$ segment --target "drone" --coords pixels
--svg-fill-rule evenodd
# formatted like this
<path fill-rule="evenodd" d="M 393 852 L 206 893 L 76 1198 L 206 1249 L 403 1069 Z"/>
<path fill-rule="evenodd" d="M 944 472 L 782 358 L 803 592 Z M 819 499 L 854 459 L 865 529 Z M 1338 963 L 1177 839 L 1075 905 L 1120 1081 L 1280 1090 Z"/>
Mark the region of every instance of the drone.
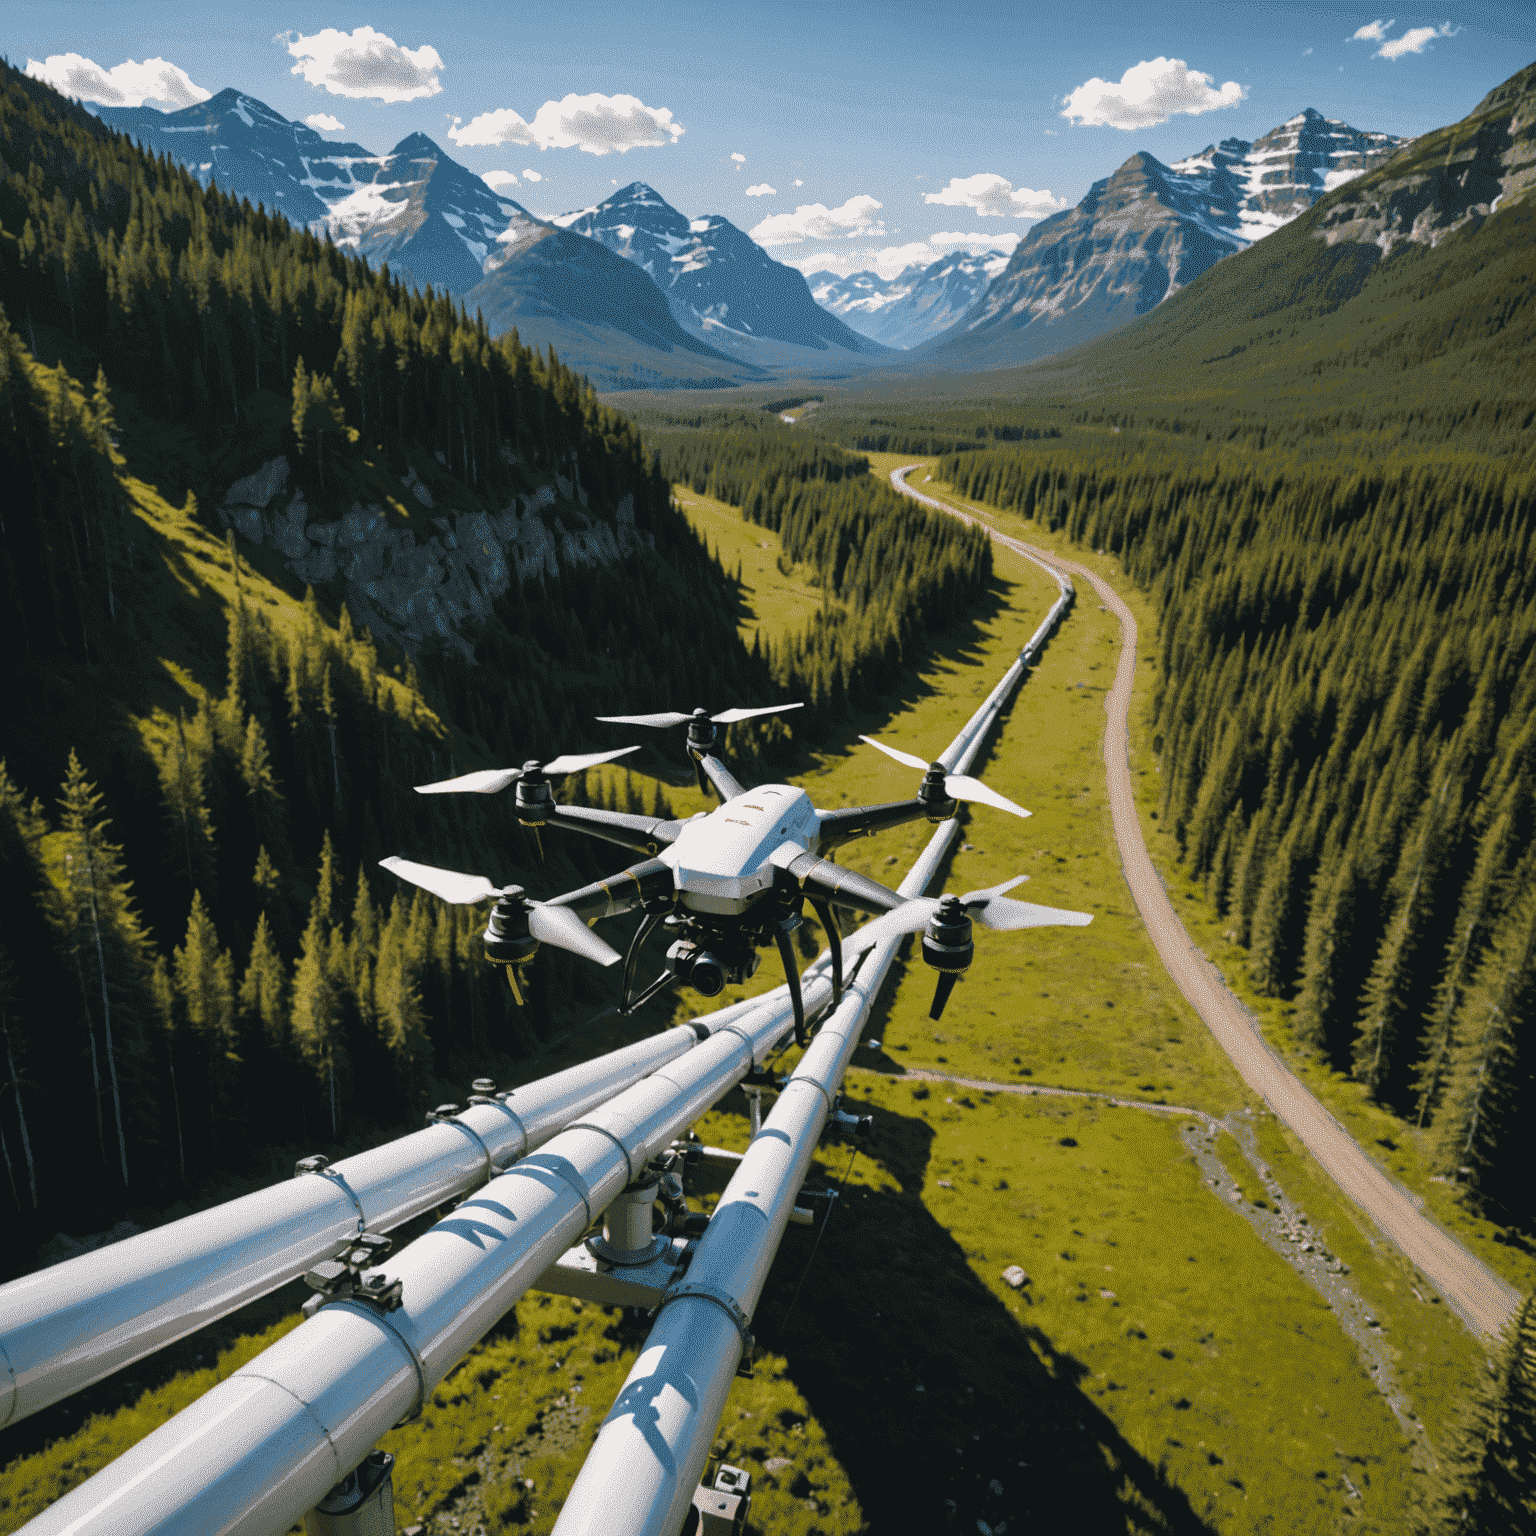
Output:
<path fill-rule="evenodd" d="M 687 749 L 703 793 L 715 792 L 721 802 L 714 810 L 675 820 L 555 803 L 551 780 L 621 758 L 640 747 L 527 762 L 521 768 L 481 770 L 416 788 L 419 794 L 497 793 L 514 787 L 516 817 L 536 837 L 547 826 L 580 832 L 644 856 L 612 876 L 542 902 L 517 885 L 495 886 L 489 879 L 389 857 L 381 865 L 453 905 L 494 901 L 483 937 L 488 962 L 504 967 L 516 1002 L 524 1002 L 524 971 L 545 944 L 608 967 L 623 964 L 619 1014 L 629 1015 L 669 988 L 685 985 L 709 998 L 757 973 L 760 949 L 775 945 L 784 970 L 800 1045 L 808 1040 L 800 976 L 790 941 L 808 904 L 830 940 L 833 1005 L 844 988 L 843 964 L 887 937 L 922 932 L 922 960 L 939 974 L 929 1017 L 936 1021 L 974 956 L 973 920 L 994 931 L 1091 923 L 1092 915 L 1041 906 L 1007 897 L 1027 876 L 959 896 L 910 898 L 829 858 L 848 842 L 921 819 L 937 824 L 954 816 L 963 800 L 1027 818 L 1031 813 L 973 778 L 866 736 L 859 739 L 923 775 L 913 798 L 830 810 L 817 808 L 803 789 L 784 783 L 745 788 L 716 753 L 717 726 L 803 707 L 802 704 L 595 718 L 602 723 L 661 729 L 687 724 Z M 643 915 L 624 956 L 592 930 L 595 923 L 638 910 Z M 670 940 L 661 972 L 636 989 L 642 950 L 659 927 Z M 844 943 L 834 907 L 872 917 Z"/>

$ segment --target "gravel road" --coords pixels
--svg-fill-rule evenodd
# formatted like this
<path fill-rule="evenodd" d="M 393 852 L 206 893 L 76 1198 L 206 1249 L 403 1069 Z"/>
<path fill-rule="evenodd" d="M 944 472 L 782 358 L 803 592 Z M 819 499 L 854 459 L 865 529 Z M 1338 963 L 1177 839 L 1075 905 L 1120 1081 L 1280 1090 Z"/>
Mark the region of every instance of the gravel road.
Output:
<path fill-rule="evenodd" d="M 1250 1086 L 1298 1137 L 1342 1191 L 1412 1263 L 1472 1330 L 1495 1337 L 1519 1303 L 1519 1293 L 1422 1212 L 1420 1199 L 1381 1169 L 1270 1048 L 1249 1012 L 1225 986 L 1219 972 L 1194 944 L 1175 912 L 1149 856 L 1136 813 L 1128 757 L 1128 718 L 1134 681 L 1137 625 L 1128 607 L 1108 583 L 1082 565 L 989 528 L 990 538 L 1020 554 L 1086 579 L 1122 626 L 1122 646 L 1113 687 L 1108 696 L 1104 754 L 1113 827 L 1127 883 L 1166 970 Z M 907 485 L 905 477 L 917 464 L 895 469 L 889 478 L 896 491 L 971 523 L 979 521 Z"/>

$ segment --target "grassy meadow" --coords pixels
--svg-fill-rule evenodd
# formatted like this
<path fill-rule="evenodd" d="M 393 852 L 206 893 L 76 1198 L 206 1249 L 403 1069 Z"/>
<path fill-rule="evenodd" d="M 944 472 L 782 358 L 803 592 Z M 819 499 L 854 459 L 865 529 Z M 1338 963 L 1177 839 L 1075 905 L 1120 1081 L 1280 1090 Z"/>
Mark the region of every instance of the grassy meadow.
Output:
<path fill-rule="evenodd" d="M 1092 927 L 978 935 L 976 961 L 938 1026 L 926 1019 L 933 981 L 923 965 L 897 966 L 847 1087 L 874 1117 L 878 1141 L 867 1151 L 828 1141 L 809 1182 L 843 1187 L 825 1232 L 791 1226 L 753 1326 L 763 1347 L 753 1378 L 735 1383 L 714 1449 L 754 1474 L 753 1530 L 798 1536 L 902 1529 L 1119 1532 L 1398 1531 L 1412 1484 L 1412 1446 L 1324 1303 L 1202 1179 L 1176 1117 L 1086 1100 L 986 1093 L 908 1077 L 909 1068 L 1009 1083 L 1095 1090 L 1222 1114 L 1255 1105 L 1234 1070 L 1166 978 L 1136 917 L 1113 846 L 1101 761 L 1103 702 L 1117 661 L 1118 625 L 1082 590 L 1076 610 L 1047 648 L 973 772 L 1034 812 L 1026 822 L 981 808 L 969 814 L 943 886 L 960 892 L 1026 872 L 1029 900 L 1094 912 Z M 427 1413 L 381 1442 L 396 1454 L 397 1519 L 402 1530 L 546 1532 L 639 1346 L 612 1312 L 531 1293 L 437 1390 Z M 999 549 L 991 603 L 966 627 L 939 638 L 902 695 L 834 740 L 806 746 L 799 779 L 822 806 L 908 795 L 915 775 L 855 740 L 862 731 L 926 755 L 942 748 L 968 718 L 1045 614 L 1056 587 L 1038 567 Z M 1363 1227 L 1272 1119 L 1257 1115 L 1262 1154 L 1356 1281 L 1395 1347 L 1397 1372 L 1433 1437 L 1477 1350 L 1445 1308 L 1414 1299 L 1412 1272 Z M 0 1471 L 0 1531 L 12 1529 L 205 1389 L 206 1371 L 184 1373 Z M 820 596 L 780 570 L 775 536 L 686 491 L 679 499 L 731 569 L 742 558 L 743 627 L 795 627 Z M 925 823 L 850 846 L 845 863 L 894 883 L 930 834 Z M 664 1021 L 661 1014 L 552 1043 L 530 1077 Z M 709 1142 L 745 1146 L 746 1101 L 736 1092 L 696 1127 Z M 1217 1150 L 1253 1200 L 1263 1193 L 1228 1136 Z M 237 1338 L 213 1368 L 224 1374 L 268 1340 Z M 767 956 L 756 979 L 723 999 L 775 986 L 778 966 Z M 696 789 L 667 785 L 679 815 L 705 807 Z M 1136 741 L 1134 771 L 1155 774 L 1145 741 Z M 1030 1279 L 1016 1291 L 1001 1276 L 1015 1263 Z"/>

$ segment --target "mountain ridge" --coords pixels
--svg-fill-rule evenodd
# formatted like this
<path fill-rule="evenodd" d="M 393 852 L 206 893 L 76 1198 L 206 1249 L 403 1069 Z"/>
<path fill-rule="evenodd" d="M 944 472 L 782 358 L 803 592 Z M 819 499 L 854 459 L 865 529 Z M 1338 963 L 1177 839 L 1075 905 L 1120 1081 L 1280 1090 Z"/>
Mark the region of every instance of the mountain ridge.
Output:
<path fill-rule="evenodd" d="M 1139 151 L 1091 187 L 1080 203 L 1031 227 L 978 303 L 953 327 L 924 346 L 923 356 L 946 367 L 998 367 L 1049 355 L 1118 328 L 1162 303 L 1225 258 L 1282 228 L 1328 193 L 1396 155 L 1410 141 L 1362 131 L 1308 108 L 1254 141 L 1230 139 L 1170 165 Z"/>

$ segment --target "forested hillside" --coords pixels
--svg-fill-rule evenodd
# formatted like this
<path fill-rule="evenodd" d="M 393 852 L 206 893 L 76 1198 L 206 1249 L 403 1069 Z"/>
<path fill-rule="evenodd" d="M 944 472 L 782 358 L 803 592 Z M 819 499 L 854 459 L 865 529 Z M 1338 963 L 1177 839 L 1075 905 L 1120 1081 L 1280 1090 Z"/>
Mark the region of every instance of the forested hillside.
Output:
<path fill-rule="evenodd" d="M 500 804 L 423 801 L 409 786 L 461 768 L 616 743 L 589 719 L 598 710 L 761 694 L 770 681 L 736 638 L 734 589 L 686 528 L 634 431 L 557 362 L 483 329 L 440 296 L 417 292 L 142 153 L 36 83 L 7 70 L 0 94 L 0 470 L 4 475 L 0 698 L 0 946 L 0 1146 L 13 1238 L 6 1263 L 23 1263 L 35 1237 L 191 1196 L 222 1168 L 255 1171 L 265 1145 L 317 1145 L 414 1118 L 448 1086 L 601 1006 L 597 980 L 560 955 L 543 957 L 541 996 L 518 1018 L 478 957 L 477 914 L 403 891 L 374 865 L 390 851 L 521 879 L 542 893 L 593 877 L 602 861 L 566 842 L 542 868 Z M 354 625 L 344 608 L 304 590 L 275 548 L 237 542 L 214 511 L 224 487 L 275 455 L 286 455 L 314 517 L 376 499 L 405 531 L 427 520 L 398 490 L 409 462 L 434 459 L 458 509 L 497 508 L 569 471 L 602 519 L 626 496 L 646 546 L 626 564 L 573 571 L 507 590 L 468 633 L 475 662 L 433 642 L 408 655 Z"/>

